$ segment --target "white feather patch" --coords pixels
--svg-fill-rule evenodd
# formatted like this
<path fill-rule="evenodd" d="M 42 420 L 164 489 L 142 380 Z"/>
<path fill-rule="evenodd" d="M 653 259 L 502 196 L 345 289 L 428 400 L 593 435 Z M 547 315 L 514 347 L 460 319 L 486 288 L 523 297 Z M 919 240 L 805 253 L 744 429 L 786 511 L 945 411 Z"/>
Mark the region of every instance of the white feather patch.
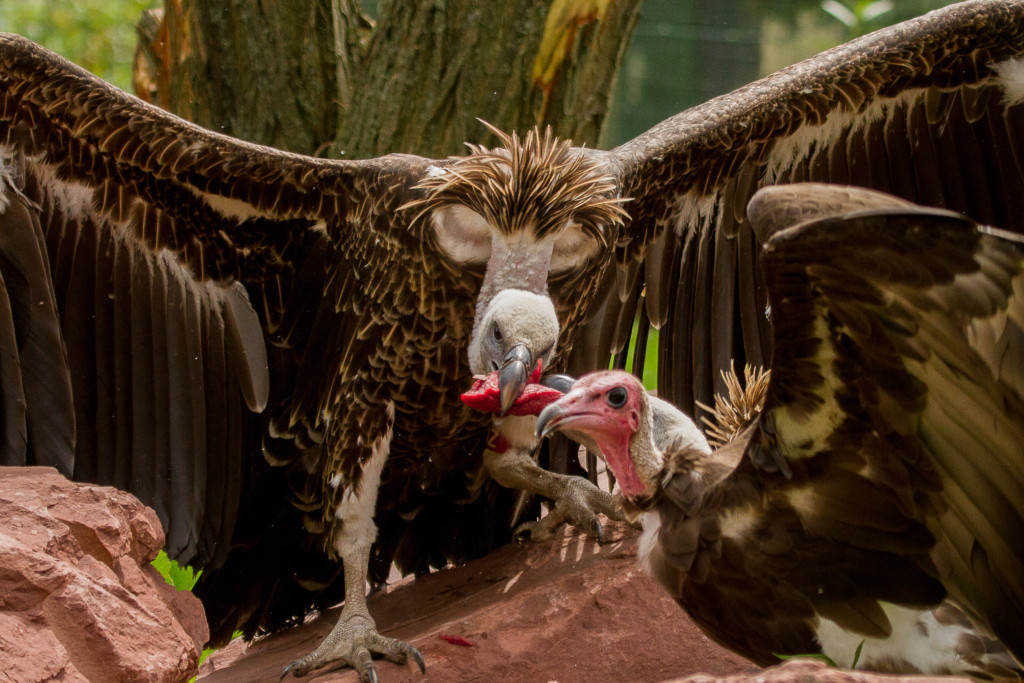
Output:
<path fill-rule="evenodd" d="M 13 181 L 13 173 L 11 169 L 11 162 L 10 158 L 6 157 L 2 148 L 0 148 L 0 214 L 5 213 L 9 204 L 8 194 L 14 192 L 16 186 Z"/>
<path fill-rule="evenodd" d="M 676 199 L 673 214 L 674 225 L 672 227 L 677 235 L 682 235 L 694 230 L 695 226 L 705 225 L 709 223 L 714 212 L 718 197 L 718 193 L 698 198 L 695 191 L 691 190 L 680 196 Z"/>
<path fill-rule="evenodd" d="M 259 217 L 264 215 L 247 202 L 222 196 L 200 191 L 191 186 L 187 186 L 192 193 L 207 203 L 212 210 L 226 217 L 234 218 L 241 222 L 248 219 Z"/>
<path fill-rule="evenodd" d="M 841 668 L 851 668 L 857 648 L 863 643 L 857 665 L 857 669 L 869 669 L 885 662 L 906 662 L 924 674 L 963 674 L 970 671 L 969 665 L 960 658 L 957 652 L 957 644 L 962 634 L 970 632 L 962 626 L 940 624 L 930 610 L 918 610 L 886 603 L 880 603 L 892 627 L 892 635 L 885 639 L 870 638 L 844 629 L 831 620 L 821 618 L 817 631 L 817 637 L 823 652 Z"/>
<path fill-rule="evenodd" d="M 335 511 L 335 517 L 342 525 L 335 539 L 335 546 L 339 556 L 345 557 L 348 552 L 360 549 L 368 549 L 376 539 L 377 529 L 374 522 L 375 509 L 382 470 L 389 454 L 393 430 L 394 412 L 394 404 L 389 402 L 387 406 L 389 425 L 386 433 L 376 440 L 372 446 L 371 456 L 362 466 L 362 477 L 358 491 L 350 485 L 345 488 L 340 503 Z"/>
<path fill-rule="evenodd" d="M 768 184 L 777 182 L 780 176 L 786 174 L 796 165 L 800 163 L 815 150 L 831 146 L 837 140 L 844 129 L 856 130 L 881 119 L 891 117 L 895 108 L 908 105 L 923 94 L 921 89 L 904 91 L 894 98 L 882 98 L 872 101 L 863 112 L 853 113 L 843 110 L 834 110 L 821 125 L 814 126 L 808 125 L 799 126 L 793 134 L 779 141 L 770 154 L 766 165 L 765 182 Z"/>
<path fill-rule="evenodd" d="M 41 177 L 41 183 L 49 188 L 53 201 L 59 206 L 61 211 L 70 219 L 88 223 L 93 215 L 93 189 L 80 184 L 59 180 L 54 172 L 52 165 L 37 162 L 36 167 Z"/>
<path fill-rule="evenodd" d="M 1009 106 L 1019 104 L 1024 101 L 1024 57 L 1014 57 L 992 66 L 997 75 L 999 84 L 1003 90 L 1003 104 Z"/>
<path fill-rule="evenodd" d="M 651 555 L 658 543 L 658 537 L 660 529 L 660 517 L 658 513 L 654 511 L 648 510 L 640 514 L 640 520 L 642 527 L 642 533 L 638 543 L 638 564 L 647 574 L 652 574 L 651 561 Z"/>
<path fill-rule="evenodd" d="M 438 246 L 456 263 L 463 265 L 481 265 L 487 262 L 490 256 L 492 236 L 496 231 L 492 228 L 483 216 L 464 206 L 453 204 L 444 206 L 432 212 L 431 221 Z"/>

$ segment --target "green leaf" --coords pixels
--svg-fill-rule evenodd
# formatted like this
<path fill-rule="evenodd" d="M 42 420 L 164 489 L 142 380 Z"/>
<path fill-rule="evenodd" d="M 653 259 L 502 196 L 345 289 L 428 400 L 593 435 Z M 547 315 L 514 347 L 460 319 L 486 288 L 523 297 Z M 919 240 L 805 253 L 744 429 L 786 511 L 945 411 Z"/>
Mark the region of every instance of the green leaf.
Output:
<path fill-rule="evenodd" d="M 174 560 L 168 557 L 162 549 L 152 563 L 168 583 L 179 590 L 191 590 L 194 586 L 201 574 L 201 570 L 197 571 L 188 566 L 182 567 Z"/>
<path fill-rule="evenodd" d="M 642 380 L 643 386 L 648 390 L 656 390 L 657 384 L 659 331 L 652 326 L 648 332 Z M 639 316 L 634 320 L 629 342 L 630 352 L 627 357 L 626 372 L 634 373 L 634 360 L 632 350 L 636 342 L 639 325 Z M 614 364 L 614 357 L 609 362 L 608 368 L 612 368 Z"/>
<path fill-rule="evenodd" d="M 855 669 L 860 658 L 865 641 L 863 639 L 856 649 L 854 656 L 853 661 L 850 668 Z"/>

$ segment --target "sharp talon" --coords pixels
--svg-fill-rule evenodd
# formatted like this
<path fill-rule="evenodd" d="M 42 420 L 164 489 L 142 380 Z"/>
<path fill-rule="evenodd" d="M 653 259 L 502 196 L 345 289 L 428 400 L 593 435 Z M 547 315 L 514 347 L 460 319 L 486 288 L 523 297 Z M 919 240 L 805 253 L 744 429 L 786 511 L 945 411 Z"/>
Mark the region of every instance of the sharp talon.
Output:
<path fill-rule="evenodd" d="M 379 678 L 376 669 L 371 664 L 366 673 L 366 679 L 368 683 L 379 683 Z"/>
<path fill-rule="evenodd" d="M 299 662 L 300 661 L 296 660 L 285 666 L 280 676 L 279 680 L 282 680 L 298 666 Z M 296 673 L 296 677 L 299 677 L 300 675 Z"/>
<path fill-rule="evenodd" d="M 411 653 L 410 653 L 417 664 L 422 674 L 425 674 L 425 663 L 423 657 L 416 647 L 411 647 Z"/>
<path fill-rule="evenodd" d="M 596 537 L 598 543 L 602 543 L 604 541 L 603 534 L 603 528 L 599 520 L 594 520 L 593 525 L 594 536 Z"/>

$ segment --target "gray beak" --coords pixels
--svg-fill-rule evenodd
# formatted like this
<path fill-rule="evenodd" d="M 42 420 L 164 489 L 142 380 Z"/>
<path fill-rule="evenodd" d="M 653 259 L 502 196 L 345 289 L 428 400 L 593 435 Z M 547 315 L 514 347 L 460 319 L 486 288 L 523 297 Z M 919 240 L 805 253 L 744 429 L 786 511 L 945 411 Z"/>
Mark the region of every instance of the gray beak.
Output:
<path fill-rule="evenodd" d="M 570 391 L 576 379 L 566 374 L 555 374 L 545 376 L 540 379 L 540 384 L 547 387 L 555 389 L 564 394 Z"/>
<path fill-rule="evenodd" d="M 534 361 L 532 354 L 524 344 L 517 344 L 510 349 L 505 356 L 499 372 L 499 391 L 501 415 L 505 415 L 526 386 L 530 373 L 533 369 Z"/>
<path fill-rule="evenodd" d="M 538 417 L 536 425 L 536 433 L 539 438 L 544 438 L 551 432 L 556 431 L 558 424 L 558 419 L 562 417 L 566 411 L 556 402 L 548 405 L 542 410 Z"/>

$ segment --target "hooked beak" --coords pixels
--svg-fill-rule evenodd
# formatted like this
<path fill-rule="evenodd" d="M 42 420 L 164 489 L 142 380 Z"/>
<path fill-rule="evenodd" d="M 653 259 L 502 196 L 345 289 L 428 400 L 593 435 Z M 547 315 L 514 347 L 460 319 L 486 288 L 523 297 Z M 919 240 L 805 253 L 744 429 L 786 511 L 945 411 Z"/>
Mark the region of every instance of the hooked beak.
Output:
<path fill-rule="evenodd" d="M 536 433 L 539 438 L 544 438 L 551 432 L 556 431 L 562 419 L 566 413 L 565 409 L 557 402 L 550 404 L 543 409 L 538 417 L 536 425 Z"/>
<path fill-rule="evenodd" d="M 524 344 L 517 344 L 510 349 L 504 357 L 502 366 L 499 371 L 499 383 L 500 415 L 504 416 L 512 406 L 527 385 L 530 372 L 534 364 L 533 358 L 531 353 Z"/>

